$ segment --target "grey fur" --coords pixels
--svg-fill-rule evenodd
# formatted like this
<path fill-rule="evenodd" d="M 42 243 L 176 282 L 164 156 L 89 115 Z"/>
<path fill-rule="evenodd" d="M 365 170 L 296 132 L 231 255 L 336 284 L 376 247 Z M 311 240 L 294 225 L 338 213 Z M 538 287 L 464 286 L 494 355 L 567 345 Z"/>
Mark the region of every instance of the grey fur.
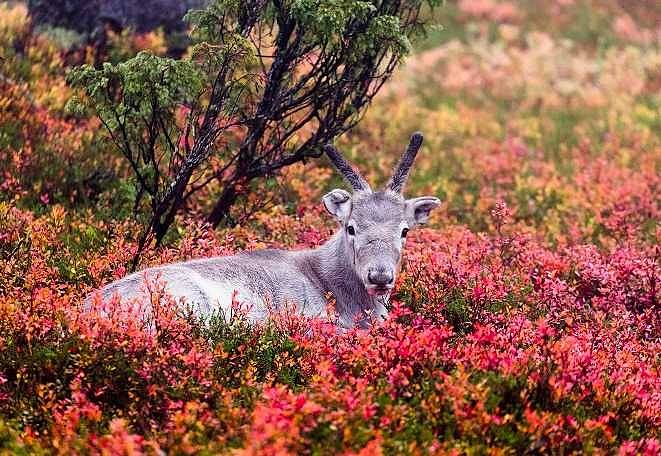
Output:
<path fill-rule="evenodd" d="M 122 299 L 146 297 L 145 282 L 157 278 L 165 282 L 169 293 L 193 306 L 203 315 L 208 315 L 219 306 L 228 312 L 233 289 L 239 292 L 238 300 L 250 305 L 249 317 L 255 321 L 265 320 L 272 309 L 281 309 L 288 305 L 295 306 L 297 312 L 307 316 L 325 317 L 327 308 L 326 294 L 331 292 L 336 300 L 337 325 L 351 329 L 355 324 L 365 327 L 387 316 L 386 304 L 400 268 L 402 251 L 405 241 L 402 231 L 425 222 L 431 210 L 441 203 L 436 197 L 422 197 L 405 200 L 400 193 L 390 190 L 373 192 L 361 185 L 360 189 L 352 194 L 340 189 L 335 189 L 324 196 L 323 201 L 328 211 L 338 220 L 340 228 L 325 244 L 316 249 L 289 251 L 268 249 L 230 256 L 196 260 L 151 268 L 128 276 L 110 284 L 101 290 L 102 298 L 107 299 L 117 292 Z M 340 168 L 351 167 L 335 150 L 336 158 L 333 162 Z"/>

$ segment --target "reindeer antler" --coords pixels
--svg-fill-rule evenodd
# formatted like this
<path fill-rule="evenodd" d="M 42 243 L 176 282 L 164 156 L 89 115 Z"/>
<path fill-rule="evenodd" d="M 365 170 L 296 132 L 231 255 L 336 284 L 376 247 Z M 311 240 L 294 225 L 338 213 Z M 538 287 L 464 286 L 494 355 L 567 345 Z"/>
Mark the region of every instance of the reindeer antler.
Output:
<path fill-rule="evenodd" d="M 401 193 L 406 183 L 411 168 L 423 141 L 423 136 L 421 132 L 417 132 L 412 135 L 408 146 L 400 161 L 395 169 L 391 178 L 386 188 L 398 193 Z"/>
<path fill-rule="evenodd" d="M 324 145 L 324 150 L 335 167 L 355 191 L 372 191 L 366 180 L 356 171 L 351 166 L 336 148 L 330 144 Z"/>

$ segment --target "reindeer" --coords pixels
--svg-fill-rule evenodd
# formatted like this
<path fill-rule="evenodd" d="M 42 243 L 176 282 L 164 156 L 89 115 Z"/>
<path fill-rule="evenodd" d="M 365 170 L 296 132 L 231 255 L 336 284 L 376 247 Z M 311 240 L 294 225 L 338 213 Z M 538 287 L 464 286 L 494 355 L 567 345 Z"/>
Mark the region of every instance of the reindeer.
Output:
<path fill-rule="evenodd" d="M 409 229 L 426 222 L 432 210 L 440 204 L 439 198 L 428 196 L 405 199 L 402 193 L 411 168 L 423 139 L 421 133 L 415 133 L 385 189 L 373 192 L 363 177 L 355 171 L 331 144 L 324 146 L 325 153 L 353 190 L 334 189 L 322 197 L 326 209 L 339 223 L 340 229 L 323 245 L 315 249 L 292 251 L 269 249 L 158 266 L 135 273 L 109 284 L 100 291 L 104 300 L 117 293 L 121 299 L 148 299 L 147 281 L 162 280 L 169 295 L 190 305 L 204 317 L 221 310 L 227 316 L 233 299 L 249 306 L 248 317 L 253 321 L 265 320 L 271 311 L 293 305 L 300 314 L 313 317 L 325 316 L 327 307 L 326 294 L 331 293 L 336 301 L 337 325 L 344 328 L 365 327 L 388 316 L 386 306 L 400 269 L 402 252 Z"/>

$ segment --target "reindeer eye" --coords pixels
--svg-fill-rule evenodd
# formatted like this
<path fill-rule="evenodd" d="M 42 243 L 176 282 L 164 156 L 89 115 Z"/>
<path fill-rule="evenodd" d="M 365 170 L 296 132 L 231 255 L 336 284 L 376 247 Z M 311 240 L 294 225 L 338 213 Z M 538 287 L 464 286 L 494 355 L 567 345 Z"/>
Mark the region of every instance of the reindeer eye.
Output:
<path fill-rule="evenodd" d="M 405 238 L 407 235 L 409 231 L 409 229 L 407 228 L 403 228 L 401 235 L 402 238 Z"/>
<path fill-rule="evenodd" d="M 349 225 L 347 227 L 347 231 L 349 235 L 354 236 L 355 236 L 355 230 L 353 226 Z"/>

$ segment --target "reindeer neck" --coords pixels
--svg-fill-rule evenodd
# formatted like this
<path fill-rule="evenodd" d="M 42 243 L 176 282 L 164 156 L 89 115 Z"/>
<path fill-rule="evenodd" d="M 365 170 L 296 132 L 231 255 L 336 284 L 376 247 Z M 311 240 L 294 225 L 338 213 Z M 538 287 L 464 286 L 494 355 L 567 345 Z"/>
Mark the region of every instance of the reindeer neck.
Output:
<path fill-rule="evenodd" d="M 355 272 L 353 262 L 353 251 L 347 246 L 342 238 L 343 232 L 337 232 L 324 244 L 316 249 L 308 251 L 312 268 L 317 280 L 322 286 L 324 290 L 332 293 L 336 300 L 336 311 L 339 317 L 350 324 L 354 316 L 366 310 L 373 309 L 377 302 L 377 298 L 373 297 L 368 294 L 362 281 Z"/>

